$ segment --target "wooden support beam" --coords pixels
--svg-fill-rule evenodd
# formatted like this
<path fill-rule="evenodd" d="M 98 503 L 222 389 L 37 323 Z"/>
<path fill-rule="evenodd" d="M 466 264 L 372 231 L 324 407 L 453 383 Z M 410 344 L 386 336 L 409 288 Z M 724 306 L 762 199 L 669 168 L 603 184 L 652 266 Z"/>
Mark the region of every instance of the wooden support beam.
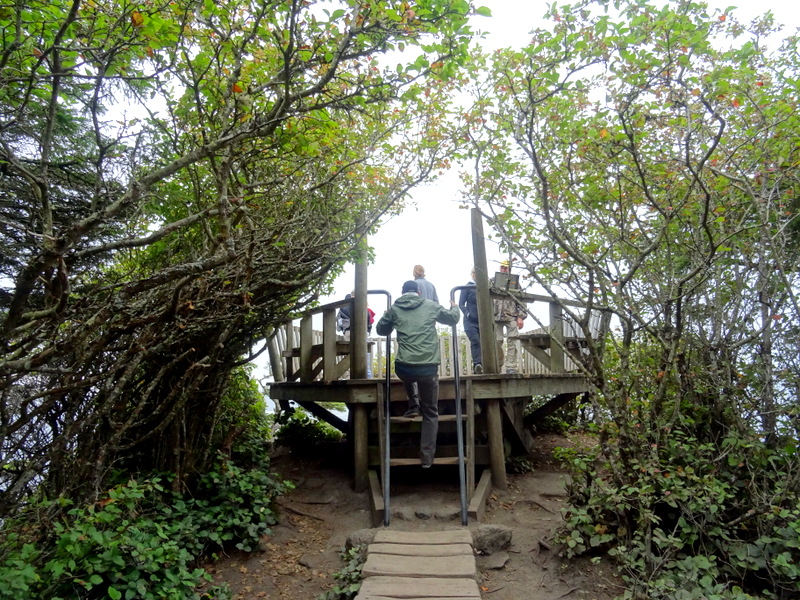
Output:
<path fill-rule="evenodd" d="M 385 506 L 381 485 L 377 474 L 374 470 L 370 470 L 368 474 L 369 482 L 369 494 L 372 517 L 374 527 L 383 526 Z"/>
<path fill-rule="evenodd" d="M 350 436 L 350 427 L 348 422 L 316 403 L 312 402 L 306 402 L 298 401 L 297 403 L 314 416 L 326 422 L 346 435 Z"/>
<path fill-rule="evenodd" d="M 551 371 L 551 360 L 550 356 L 545 351 L 538 347 L 527 344 L 522 340 L 520 340 L 522 349 L 530 354 L 538 361 L 549 371 Z"/>
<path fill-rule="evenodd" d="M 487 499 L 492 488 L 491 484 L 492 476 L 490 470 L 484 470 L 482 474 L 474 495 L 471 500 L 468 507 L 468 517 L 475 521 L 480 522 L 483 518 Z"/>
<path fill-rule="evenodd" d="M 525 405 L 531 400 L 527 397 L 521 398 L 509 398 L 508 401 L 501 404 L 501 413 L 504 419 L 504 432 L 506 432 L 506 438 L 511 442 L 512 452 L 518 454 L 525 454 L 531 452 L 530 441 L 531 438 L 525 427 L 523 413 Z"/>
<path fill-rule="evenodd" d="M 559 394 L 544 405 L 540 407 L 528 415 L 524 417 L 524 425 L 529 428 L 542 420 L 546 417 L 576 398 L 585 394 L 581 392 L 567 393 Z"/>
<path fill-rule="evenodd" d="M 350 406 L 351 411 L 353 411 L 353 437 L 354 459 L 354 490 L 359 493 L 365 491 L 368 485 L 368 406 L 364 404 L 355 404 Z"/>
<path fill-rule="evenodd" d="M 498 399 L 490 399 L 486 401 L 486 416 L 489 442 L 490 464 L 494 486 L 502 490 L 507 489 L 507 480 L 505 466 L 504 444 L 502 426 L 502 418 Z"/>

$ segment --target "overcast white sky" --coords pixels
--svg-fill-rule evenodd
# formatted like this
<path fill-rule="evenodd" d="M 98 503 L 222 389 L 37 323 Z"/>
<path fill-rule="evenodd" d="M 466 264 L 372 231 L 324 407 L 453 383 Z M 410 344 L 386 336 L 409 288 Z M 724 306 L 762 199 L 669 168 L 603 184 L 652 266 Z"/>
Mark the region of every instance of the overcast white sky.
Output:
<path fill-rule="evenodd" d="M 432 184 L 413 190 L 408 208 L 400 215 L 386 222 L 369 240 L 375 251 L 375 262 L 368 266 L 368 288 L 388 290 L 394 299 L 400 295 L 402 283 L 412 277 L 413 266 L 418 263 L 425 267 L 428 279 L 436 286 L 440 302 L 446 306 L 451 288 L 468 283 L 473 260 L 469 211 L 458 207 L 459 182 L 456 171 L 451 171 Z M 493 18 L 475 18 L 473 27 L 491 33 L 485 43 L 489 47 L 521 47 L 527 43 L 530 31 L 543 22 L 541 16 L 546 10 L 546 3 L 540 0 L 526 2 L 510 0 L 475 0 L 475 4 L 490 7 Z M 737 6 L 735 13 L 739 20 L 745 22 L 770 9 L 785 27 L 785 31 L 794 31 L 800 24 L 800 11 L 795 0 L 747 0 L 733 1 L 713 0 L 708 4 L 723 10 L 732 5 Z M 354 271 L 351 265 L 335 282 L 335 295 L 323 299 L 323 303 L 342 298 L 354 288 Z M 496 244 L 487 241 L 486 247 L 490 273 L 496 270 L 497 261 L 504 259 Z M 376 295 L 368 303 L 378 314 L 382 313 L 384 298 Z M 484 222 L 484 234 L 490 233 Z M 541 291 L 531 288 L 533 294 Z"/>

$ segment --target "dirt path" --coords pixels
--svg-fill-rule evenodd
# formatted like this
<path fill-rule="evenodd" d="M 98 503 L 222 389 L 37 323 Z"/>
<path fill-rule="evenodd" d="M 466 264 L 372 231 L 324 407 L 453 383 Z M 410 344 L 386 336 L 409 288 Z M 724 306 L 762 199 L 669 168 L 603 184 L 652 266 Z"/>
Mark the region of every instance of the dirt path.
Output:
<path fill-rule="evenodd" d="M 356 494 L 352 489 L 351 474 L 335 465 L 346 459 L 328 454 L 328 460 L 301 459 L 286 455 L 275 456 L 273 468 L 296 484 L 296 489 L 281 500 L 281 521 L 263 541 L 264 551 L 250 555 L 228 556 L 211 567 L 216 583 L 228 581 L 236 599 L 315 600 L 337 583 L 332 575 L 344 567 L 340 554 L 349 533 L 372 526 L 367 493 Z M 511 547 L 505 552 L 478 557 L 483 598 L 509 600 L 611 600 L 622 591 L 608 564 L 592 564 L 588 560 L 568 561 L 560 559 L 553 535 L 561 520 L 560 512 L 565 500 L 564 477 L 551 458 L 552 447 L 570 442 L 563 438 L 544 436 L 539 439 L 540 454 L 533 457 L 535 471 L 522 475 L 509 475 L 509 488 L 503 491 L 495 490 L 488 501 L 483 523 L 503 525 L 513 529 Z M 400 530 L 444 529 L 460 526 L 458 489 L 455 468 L 438 466 L 428 471 L 409 467 L 392 474 L 391 527 Z"/>

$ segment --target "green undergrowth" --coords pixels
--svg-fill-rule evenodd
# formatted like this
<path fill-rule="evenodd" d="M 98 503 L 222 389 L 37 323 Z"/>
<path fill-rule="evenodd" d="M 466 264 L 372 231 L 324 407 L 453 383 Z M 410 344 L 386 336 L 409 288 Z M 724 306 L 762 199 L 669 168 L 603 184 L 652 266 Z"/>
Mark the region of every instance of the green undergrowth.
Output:
<path fill-rule="evenodd" d="M 341 556 L 342 560 L 346 563 L 344 567 L 333 575 L 334 579 L 338 582 L 332 589 L 320 595 L 317 600 L 352 600 L 356 595 L 360 589 L 362 581 L 362 571 L 366 558 L 367 545 L 360 545 L 347 549 L 343 549 Z"/>
<path fill-rule="evenodd" d="M 275 479 L 269 472 L 266 457 L 258 464 L 242 467 L 221 456 L 214 469 L 201 477 L 191 493 L 178 494 L 170 490 L 171 476 L 165 475 L 129 480 L 112 487 L 96 502 L 87 506 L 69 506 L 66 501 L 42 500 L 29 505 L 15 521 L 6 523 L 0 541 L 0 596 L 3 600 L 148 599 L 191 600 L 227 600 L 231 596 L 226 587 L 209 586 L 210 577 L 200 566 L 202 560 L 215 558 L 220 551 L 235 549 L 251 551 L 258 547 L 259 540 L 277 520 L 270 506 L 274 499 L 287 491 L 291 484 Z M 48 524 L 48 514 L 62 515 Z"/>
<path fill-rule="evenodd" d="M 577 449 L 558 449 L 557 456 L 567 465 L 572 475 L 568 490 L 570 504 L 560 538 L 566 557 L 608 555 L 617 561 L 627 589 L 620 598 L 658 600 L 737 600 L 754 599 L 784 600 L 800 597 L 800 503 L 793 487 L 797 474 L 797 449 L 794 440 L 775 450 L 757 440 L 728 437 L 716 443 L 699 443 L 678 431 L 671 432 L 659 441 L 636 449 L 610 444 Z"/>

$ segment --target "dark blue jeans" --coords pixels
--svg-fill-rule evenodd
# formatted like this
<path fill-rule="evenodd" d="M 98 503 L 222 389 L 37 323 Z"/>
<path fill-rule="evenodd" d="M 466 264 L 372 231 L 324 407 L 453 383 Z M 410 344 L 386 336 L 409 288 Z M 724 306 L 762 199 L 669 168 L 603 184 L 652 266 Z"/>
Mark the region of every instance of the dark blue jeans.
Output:
<path fill-rule="evenodd" d="M 464 329 L 470 344 L 471 355 L 473 366 L 477 364 L 482 364 L 481 345 L 480 346 L 479 323 L 464 319 Z"/>

